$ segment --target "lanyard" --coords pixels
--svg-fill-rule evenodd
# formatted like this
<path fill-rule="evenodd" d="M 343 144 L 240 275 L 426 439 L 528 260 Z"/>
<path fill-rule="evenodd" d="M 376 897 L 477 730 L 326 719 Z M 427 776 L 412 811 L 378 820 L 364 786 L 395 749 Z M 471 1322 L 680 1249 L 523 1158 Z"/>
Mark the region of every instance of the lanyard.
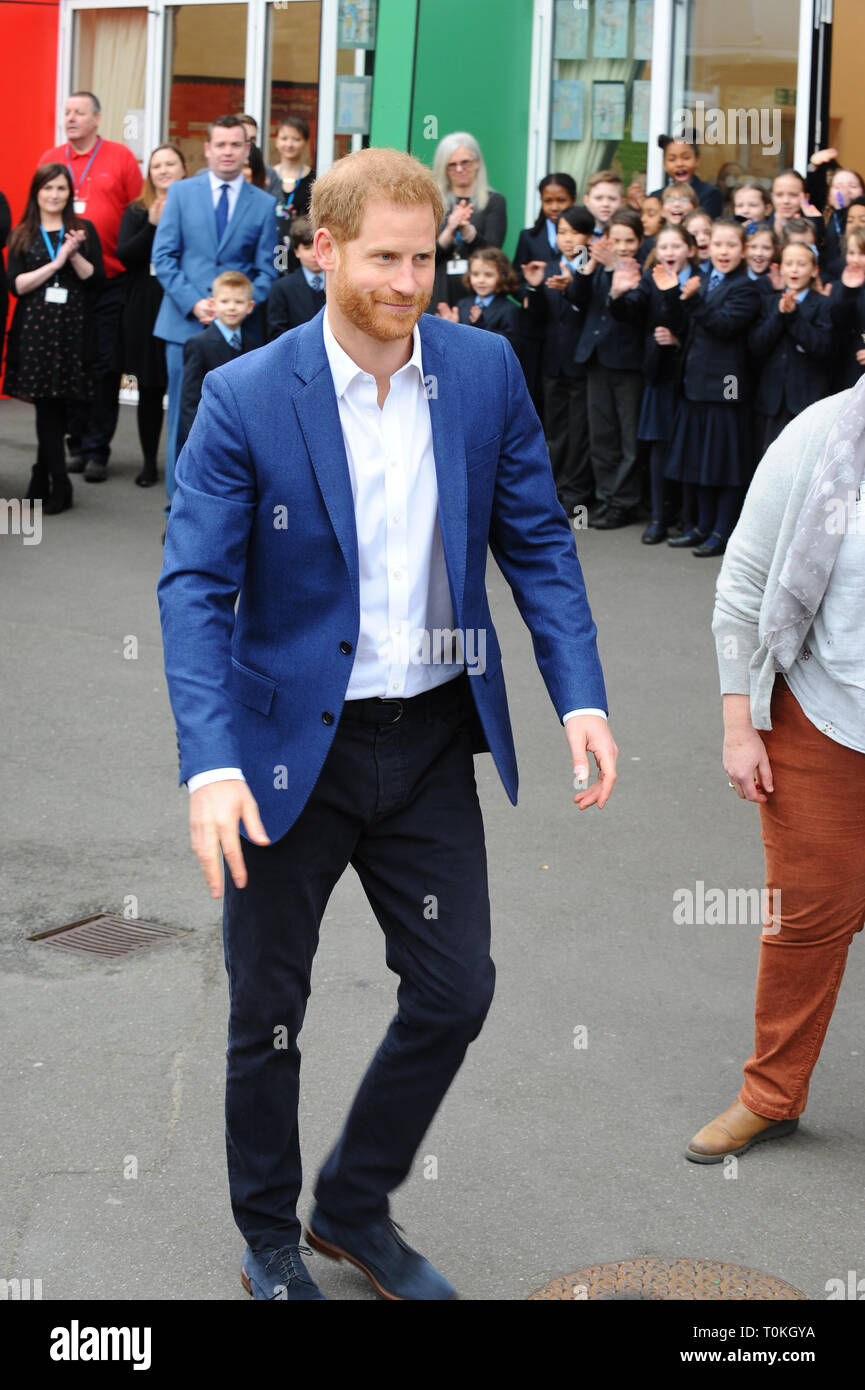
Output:
<path fill-rule="evenodd" d="M 102 143 L 102 137 L 99 137 L 95 147 L 80 179 L 76 185 L 71 166 L 71 153 L 69 144 L 67 142 L 66 151 L 67 168 L 73 183 L 73 192 L 76 197 L 81 188 L 98 153 Z"/>
<path fill-rule="evenodd" d="M 59 251 L 63 236 L 63 228 L 58 233 L 58 240 L 56 249 L 53 245 L 49 235 L 44 226 L 40 225 L 40 232 L 49 254 L 49 261 L 53 261 L 56 257 Z"/>

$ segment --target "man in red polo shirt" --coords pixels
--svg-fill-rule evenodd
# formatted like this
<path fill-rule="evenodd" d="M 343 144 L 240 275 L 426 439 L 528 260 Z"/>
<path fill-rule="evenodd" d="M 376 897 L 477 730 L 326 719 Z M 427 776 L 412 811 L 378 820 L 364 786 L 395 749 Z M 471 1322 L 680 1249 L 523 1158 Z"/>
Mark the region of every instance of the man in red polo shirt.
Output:
<path fill-rule="evenodd" d="M 107 278 L 98 291 L 92 307 L 94 399 L 72 412 L 67 443 L 70 455 L 69 472 L 84 472 L 85 481 L 96 482 L 106 479 L 111 440 L 117 426 L 120 378 L 117 360 L 126 284 L 125 270 L 115 253 L 122 214 L 129 203 L 140 195 L 144 179 L 132 153 L 124 144 L 104 139 L 98 134 L 101 112 L 99 100 L 90 92 L 74 92 L 66 101 L 64 111 L 66 142 L 43 152 L 39 163 L 58 162 L 68 167 L 74 187 L 75 211 L 93 223 L 100 238 Z"/>

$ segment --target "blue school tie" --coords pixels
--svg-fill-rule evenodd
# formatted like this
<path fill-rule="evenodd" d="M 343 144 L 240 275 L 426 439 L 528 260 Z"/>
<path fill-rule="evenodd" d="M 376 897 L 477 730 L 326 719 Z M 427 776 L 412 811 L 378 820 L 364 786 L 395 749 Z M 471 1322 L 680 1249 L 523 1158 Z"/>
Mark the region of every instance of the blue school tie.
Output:
<path fill-rule="evenodd" d="M 716 270 L 713 270 L 710 275 L 707 287 L 707 294 L 711 294 L 723 278 L 722 274 Z"/>
<path fill-rule="evenodd" d="M 316 291 L 321 291 L 323 288 L 323 278 L 319 273 L 313 276 L 311 283 L 311 287 Z"/>
<path fill-rule="evenodd" d="M 242 345 L 241 340 L 241 336 L 239 332 L 236 331 L 232 333 L 230 340 L 230 346 L 237 351 L 240 351 Z"/>
<path fill-rule="evenodd" d="M 221 240 L 227 225 L 228 217 L 228 193 L 230 186 L 228 183 L 222 183 L 220 196 L 216 206 L 216 216 L 217 234 L 218 240 Z"/>

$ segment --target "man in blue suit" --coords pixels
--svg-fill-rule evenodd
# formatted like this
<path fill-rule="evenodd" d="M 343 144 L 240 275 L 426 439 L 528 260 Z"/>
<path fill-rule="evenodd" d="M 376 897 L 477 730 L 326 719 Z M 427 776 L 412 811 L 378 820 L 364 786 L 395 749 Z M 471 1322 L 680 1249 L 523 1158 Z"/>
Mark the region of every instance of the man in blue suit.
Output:
<path fill-rule="evenodd" d="M 153 245 L 153 266 L 164 292 L 153 334 L 165 340 L 169 404 L 166 431 L 166 486 L 169 508 L 175 491 L 175 467 L 182 392 L 184 343 L 215 320 L 212 281 L 224 270 L 238 270 L 252 281 L 256 311 L 245 327 L 252 343 L 263 342 L 261 309 L 277 276 L 273 235 L 274 200 L 271 195 L 247 183 L 243 172 L 249 145 L 242 121 L 236 116 L 222 116 L 211 125 L 204 150 L 209 170 L 199 179 L 180 180 L 170 187 Z"/>
<path fill-rule="evenodd" d="M 593 625 L 569 523 L 558 504 L 543 435 L 514 352 L 503 338 L 422 314 L 432 292 L 442 199 L 426 166 L 395 150 L 367 149 L 343 158 L 314 185 L 315 254 L 326 276 L 326 306 L 314 319 L 207 376 L 198 414 L 182 454 L 159 588 L 167 676 L 180 747 L 180 779 L 189 786 L 191 839 L 214 897 L 221 892 L 220 849 L 225 861 L 224 941 L 231 1001 L 226 1100 L 228 1167 L 234 1217 L 247 1242 L 241 1278 L 256 1299 L 322 1299 L 304 1264 L 296 1208 L 302 1180 L 297 1122 L 300 1033 L 321 919 L 331 891 L 349 863 L 355 868 L 385 936 L 387 965 L 399 976 L 396 1015 L 361 1084 L 340 1137 L 319 1173 L 306 1239 L 321 1253 L 356 1264 L 387 1299 L 453 1299 L 450 1282 L 402 1238 L 389 1216 L 389 1194 L 407 1177 L 419 1145 L 489 1008 L 494 983 L 483 827 L 473 773 L 473 752 L 491 750 L 511 801 L 516 801 L 517 773 L 501 660 L 484 584 L 488 545 L 512 587 L 568 744 L 574 775 L 587 781 L 591 751 L 599 778 L 574 798 L 580 809 L 604 805 L 613 787 L 617 751 L 606 721 L 606 700 Z"/>

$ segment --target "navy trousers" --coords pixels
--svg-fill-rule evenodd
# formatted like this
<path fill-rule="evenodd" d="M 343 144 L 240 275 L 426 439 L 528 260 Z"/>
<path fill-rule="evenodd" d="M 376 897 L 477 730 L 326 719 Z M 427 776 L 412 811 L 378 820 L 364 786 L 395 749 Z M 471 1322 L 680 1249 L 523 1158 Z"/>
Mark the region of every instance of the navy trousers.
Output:
<path fill-rule="evenodd" d="M 362 1081 L 342 1131 L 317 1179 L 315 1199 L 335 1220 L 358 1225 L 389 1212 L 388 1195 L 406 1178 L 418 1147 L 490 1006 L 494 986 L 484 834 L 473 769 L 469 676 L 463 675 L 432 691 L 405 701 L 367 700 L 346 702 L 331 750 L 308 803 L 290 831 L 273 846 L 242 845 L 250 881 L 239 891 L 226 873 L 223 940 L 231 993 L 226 1098 L 226 1137 L 231 1202 L 236 1223 L 253 1250 L 295 1243 L 301 1238 L 296 1208 L 302 1177 L 297 1118 L 300 1058 L 296 1040 L 302 1026 L 321 920 L 332 889 L 349 863 L 355 869 L 383 932 L 387 965 L 398 977 L 396 1013 Z"/>

